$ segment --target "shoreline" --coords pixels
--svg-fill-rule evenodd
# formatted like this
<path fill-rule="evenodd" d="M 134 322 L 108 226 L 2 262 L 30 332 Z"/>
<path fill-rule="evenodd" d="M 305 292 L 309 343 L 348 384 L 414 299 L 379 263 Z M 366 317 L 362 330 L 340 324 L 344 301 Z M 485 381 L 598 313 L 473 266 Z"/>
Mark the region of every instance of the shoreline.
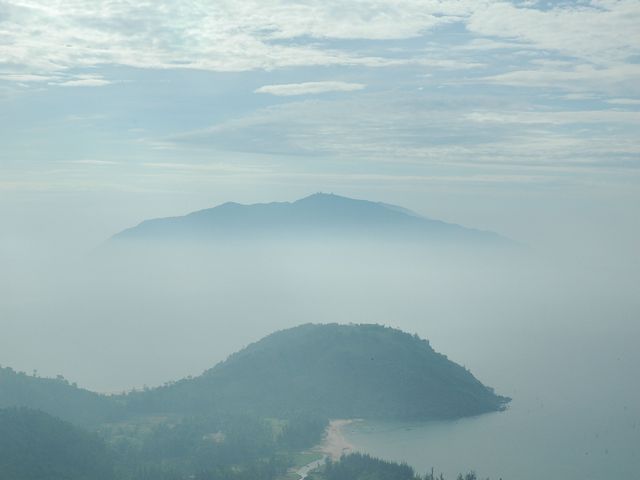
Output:
<path fill-rule="evenodd" d="M 333 461 L 339 460 L 343 455 L 351 453 L 354 451 L 354 446 L 347 440 L 342 431 L 342 428 L 356 421 L 352 419 L 337 419 L 330 421 L 324 438 L 322 442 L 317 448 L 317 450 Z"/>
<path fill-rule="evenodd" d="M 314 461 L 293 471 L 299 476 L 299 480 L 304 480 L 311 472 L 324 464 L 327 459 L 337 461 L 344 455 L 351 454 L 354 450 L 354 446 L 347 440 L 342 431 L 343 427 L 357 421 L 350 419 L 338 419 L 330 421 L 326 429 L 324 438 L 320 444 L 312 448 L 311 451 L 317 452 L 322 454 L 322 458 Z"/>

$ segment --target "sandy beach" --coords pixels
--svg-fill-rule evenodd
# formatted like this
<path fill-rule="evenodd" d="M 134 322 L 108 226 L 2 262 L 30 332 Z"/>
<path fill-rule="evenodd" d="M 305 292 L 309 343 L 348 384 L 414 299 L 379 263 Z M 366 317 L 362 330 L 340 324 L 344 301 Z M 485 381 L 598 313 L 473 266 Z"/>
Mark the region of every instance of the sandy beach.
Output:
<path fill-rule="evenodd" d="M 325 437 L 318 450 L 334 461 L 339 460 L 342 455 L 351 453 L 353 451 L 353 447 L 347 440 L 343 434 L 342 428 L 347 425 L 353 423 L 354 420 L 331 420 L 327 428 Z"/>
<path fill-rule="evenodd" d="M 353 451 L 353 447 L 346 439 L 342 432 L 343 427 L 355 421 L 353 420 L 331 420 L 326 430 L 325 437 L 321 443 L 312 450 L 323 454 L 323 457 L 299 468 L 292 471 L 299 476 L 299 480 L 304 480 L 315 469 L 323 465 L 327 458 L 335 461 L 339 460 L 342 455 L 348 454 Z"/>

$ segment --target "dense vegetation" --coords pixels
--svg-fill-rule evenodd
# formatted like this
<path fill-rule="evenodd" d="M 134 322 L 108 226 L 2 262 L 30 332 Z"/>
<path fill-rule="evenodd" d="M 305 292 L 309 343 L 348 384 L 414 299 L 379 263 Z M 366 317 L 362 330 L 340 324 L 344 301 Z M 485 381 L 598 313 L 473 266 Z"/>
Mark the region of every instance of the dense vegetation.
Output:
<path fill-rule="evenodd" d="M 314 414 L 331 418 L 388 418 L 417 419 L 458 418 L 502 409 L 507 400 L 480 383 L 470 372 L 433 350 L 427 341 L 397 330 L 376 325 L 318 325 L 308 324 L 273 334 L 235 354 L 201 376 L 149 391 L 128 395 L 127 402 L 131 411 L 180 412 L 188 411 L 207 412 L 216 411 L 247 412 L 270 416 L 289 416 L 295 414 Z"/>
<path fill-rule="evenodd" d="M 318 325 L 308 324 L 275 333 L 234 354 L 199 377 L 182 380 L 162 387 L 120 396 L 104 396 L 79 388 L 62 378 L 46 379 L 15 372 L 9 368 L 0 368 L 0 407 L 23 406 L 39 409 L 81 425 L 92 425 L 154 414 L 197 415 L 250 414 L 261 417 L 300 418 L 391 418 L 414 419 L 457 418 L 502 409 L 507 400 L 479 382 L 470 372 L 433 350 L 427 341 L 397 330 L 376 325 Z"/>
<path fill-rule="evenodd" d="M 114 399 L 88 391 L 70 383 L 62 377 L 52 378 L 40 378 L 36 374 L 28 375 L 22 372 L 17 372 L 10 368 L 0 368 L 0 408 L 20 406 L 38 409 L 79 425 L 95 425 L 123 415 L 122 409 Z"/>
<path fill-rule="evenodd" d="M 292 463 L 292 454 L 320 441 L 327 421 L 304 419 L 280 420 L 241 416 L 194 417 L 180 418 L 142 418 L 132 421 L 104 425 L 96 432 L 89 432 L 43 412 L 24 408 L 0 409 L 0 479 L 7 480 L 174 480 L 192 478 L 203 480 L 271 480 L 284 476 Z"/>
<path fill-rule="evenodd" d="M 312 480 L 445 480 L 443 475 L 436 476 L 433 472 L 427 474 L 423 476 L 418 475 L 409 465 L 386 461 L 363 454 L 356 453 L 342 457 L 338 462 L 327 462 L 325 466 L 320 470 L 312 475 Z M 460 474 L 456 480 L 477 480 L 476 474 L 472 472 L 465 475 Z"/>
<path fill-rule="evenodd" d="M 284 478 L 297 453 L 320 442 L 329 418 L 453 418 L 501 409 L 507 399 L 494 394 L 465 369 L 433 350 L 427 341 L 391 328 L 374 325 L 308 325 L 275 333 L 233 355 L 199 377 L 183 380 L 163 387 L 121 395 L 106 396 L 84 390 L 60 377 L 50 380 L 0 367 L 0 410 L 0 453 L 0 479 L 21 480 L 274 480 Z M 417 479 L 410 468 L 356 455 L 326 466 L 320 475 L 326 480 L 356 479 L 369 480 Z"/>
<path fill-rule="evenodd" d="M 405 464 L 401 464 L 385 461 L 361 454 L 352 454 L 343 457 L 337 462 L 328 462 L 322 472 L 322 477 L 326 480 L 419 480 L 412 468 Z"/>
<path fill-rule="evenodd" d="M 284 475 L 292 463 L 291 454 L 319 442 L 328 421 L 318 419 L 314 422 L 291 419 L 266 419 L 245 415 L 203 416 L 181 418 L 148 418 L 145 422 L 106 425 L 101 432 L 110 442 L 116 455 L 117 480 L 155 480 L 193 478 L 204 480 L 224 479 L 231 480 L 270 480 Z"/>
<path fill-rule="evenodd" d="M 292 453 L 319 441 L 326 422 L 299 418 L 283 421 L 245 416 L 173 418 L 150 418 L 136 422 L 104 425 L 98 434 L 88 432 L 42 412 L 25 408 L 0 409 L 0 479 L 17 480 L 277 480 L 287 478 L 287 472 L 293 463 Z M 362 454 L 350 454 L 335 462 L 328 462 L 310 477 L 314 480 L 445 480 L 432 474 L 420 476 L 409 466 L 381 460 Z M 457 480 L 476 480 L 475 474 L 471 473 Z"/>
<path fill-rule="evenodd" d="M 8 480 L 110 480 L 114 478 L 113 459 L 103 440 L 95 434 L 84 431 L 68 423 L 44 413 L 23 408 L 0 409 L 0 478 Z"/>

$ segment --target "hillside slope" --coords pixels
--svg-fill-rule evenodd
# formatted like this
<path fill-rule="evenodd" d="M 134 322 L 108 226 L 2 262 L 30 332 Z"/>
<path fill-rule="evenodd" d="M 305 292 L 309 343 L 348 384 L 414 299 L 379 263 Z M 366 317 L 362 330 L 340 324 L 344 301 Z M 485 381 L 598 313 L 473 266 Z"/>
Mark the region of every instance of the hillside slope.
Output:
<path fill-rule="evenodd" d="M 69 383 L 63 379 L 43 378 L 27 375 L 21 372 L 17 372 L 10 368 L 0 368 L 0 408 L 13 407 L 27 407 L 40 410 L 76 424 L 87 425 L 94 425 L 106 420 L 115 415 L 118 408 L 112 398 L 83 389 Z"/>
<path fill-rule="evenodd" d="M 104 442 L 96 435 L 82 430 L 70 424 L 43 412 L 22 408 L 0 409 L 0 479 L 12 480 L 110 480 L 114 478 L 113 460 Z"/>
<path fill-rule="evenodd" d="M 129 396 L 130 409 L 146 411 L 225 411 L 252 412 L 263 415 L 287 416 L 293 413 L 323 415 L 330 418 L 382 418 L 417 419 L 458 418 L 502 409 L 508 400 L 482 384 L 468 371 L 432 349 L 427 341 L 395 329 L 374 325 L 306 325 L 274 333 L 238 352 L 197 378 L 181 381 L 169 386 Z"/>

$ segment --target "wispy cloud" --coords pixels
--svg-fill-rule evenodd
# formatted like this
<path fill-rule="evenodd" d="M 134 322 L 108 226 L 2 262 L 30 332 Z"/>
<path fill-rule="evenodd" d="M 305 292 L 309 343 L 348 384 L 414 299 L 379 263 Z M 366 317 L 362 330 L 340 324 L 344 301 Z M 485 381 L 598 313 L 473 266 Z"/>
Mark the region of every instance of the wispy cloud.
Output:
<path fill-rule="evenodd" d="M 347 92 L 365 89 L 366 85 L 359 83 L 353 83 L 338 81 L 321 81 L 319 82 L 309 82 L 288 84 L 266 85 L 255 90 L 255 93 L 264 93 L 279 96 L 291 96 L 326 93 L 331 92 Z"/>
<path fill-rule="evenodd" d="M 479 2 L 465 25 L 470 31 L 485 37 L 516 40 L 542 50 L 560 52 L 567 55 L 599 64 L 609 64 L 616 61 L 623 61 L 638 53 L 640 48 L 638 41 L 638 24 L 640 24 L 640 8 L 636 0 L 593 0 L 589 2 L 563 2 L 547 10 L 519 6 L 512 3 L 501 1 Z"/>
<path fill-rule="evenodd" d="M 42 165 L 52 161 L 46 154 L 49 145 L 64 151 L 57 159 L 77 158 L 67 145 L 74 145 L 90 158 L 65 167 L 95 179 L 139 168 L 146 175 L 197 177 L 236 173 L 246 175 L 275 175 L 278 171 L 256 171 L 254 159 L 276 158 L 301 159 L 311 175 L 329 159 L 342 174 L 346 165 L 357 165 L 364 180 L 368 170 L 402 170 L 405 180 L 433 168 L 456 168 L 480 178 L 519 181 L 532 178 L 531 170 L 579 175 L 586 170 L 637 170 L 639 162 L 640 45 L 638 38 L 640 4 L 635 0 L 588 0 L 577 2 L 535 2 L 492 0 L 372 0 L 347 2 L 340 0 L 217 0 L 139 2 L 132 0 L 0 0 L 0 99 L 25 99 L 32 93 L 48 97 L 57 108 L 36 111 L 31 101 L 14 105 L 33 109 L 0 133 L 14 165 L 26 164 L 25 156 Z M 136 163 L 124 161 L 116 168 L 89 168 L 112 163 L 99 158 L 123 158 L 122 152 L 135 152 Z M 37 130 L 38 148 L 27 151 L 23 144 Z M 212 162 L 236 154 L 240 159 L 237 165 Z M 119 88 L 85 89 L 118 83 Z"/>
<path fill-rule="evenodd" d="M 57 78 L 57 77 L 49 75 L 44 75 L 24 73 L 0 73 L 0 80 L 15 82 L 44 82 L 53 80 Z"/>
<path fill-rule="evenodd" d="M 118 165 L 119 162 L 107 160 L 89 159 L 83 159 L 79 160 L 71 160 L 66 163 L 68 163 L 81 165 L 104 166 Z"/>
<path fill-rule="evenodd" d="M 640 8 L 635 0 L 594 0 L 580 4 L 562 3 L 550 9 L 535 8 L 532 4 L 499 1 L 453 0 L 408 0 L 353 2 L 330 0 L 302 2 L 267 0 L 220 0 L 214 3 L 204 0 L 178 3 L 165 0 L 149 3 L 126 0 L 86 2 L 78 0 L 61 0 L 54 3 L 42 0 L 3 1 L 0 22 L 2 59 L 6 64 L 20 67 L 25 79 L 33 80 L 56 72 L 105 65 L 122 65 L 142 68 L 171 69 L 183 68 L 218 71 L 242 71 L 300 66 L 334 65 L 375 67 L 435 61 L 419 50 L 409 49 L 397 56 L 383 46 L 371 54 L 371 49 L 350 46 L 349 40 L 380 42 L 426 37 L 431 42 L 430 31 L 454 24 L 464 25 L 468 34 L 466 47 L 469 51 L 523 49 L 544 53 L 555 52 L 603 68 L 622 63 L 640 53 L 637 30 L 640 19 Z M 452 54 L 461 46 L 444 43 L 438 47 L 449 57 L 435 59 L 440 67 L 452 69 L 479 63 L 461 61 Z M 105 80 L 77 79 L 60 84 L 70 86 L 105 84 Z"/>
<path fill-rule="evenodd" d="M 335 100 L 306 100 L 268 107 L 239 118 L 222 122 L 207 128 L 176 135 L 165 140 L 181 146 L 245 152 L 327 157 L 398 165 L 467 165 L 500 164 L 504 167 L 531 166 L 578 169 L 589 167 L 629 168 L 637 163 L 640 147 L 635 137 L 640 120 L 640 113 L 610 109 L 579 111 L 550 111 L 543 105 L 536 111 L 520 112 L 515 104 L 513 110 L 499 110 L 497 106 L 505 101 L 496 100 L 496 108 L 468 112 L 465 98 L 453 100 L 438 94 L 425 98 L 407 93 L 390 97 L 384 94 L 368 93 L 351 98 Z"/>
<path fill-rule="evenodd" d="M 133 0 L 89 2 L 62 0 L 53 4 L 44 0 L 20 1 L 3 2 L 3 13 L 0 17 L 2 57 L 6 63 L 23 67 L 30 73 L 60 72 L 67 69 L 109 64 L 124 65 L 145 68 L 185 68 L 221 71 L 240 71 L 310 65 L 384 65 L 384 58 L 371 57 L 343 49 L 329 48 L 300 40 L 305 38 L 324 39 L 396 39 L 416 37 L 429 28 L 455 21 L 462 12 L 460 6 L 448 2 L 428 4 L 414 0 L 401 0 L 394 2 L 375 0 L 364 3 L 348 3 L 335 0 L 288 4 L 273 0 L 221 0 L 214 3 L 198 0 L 186 4 L 164 1 L 143 4 Z"/>
<path fill-rule="evenodd" d="M 211 173 L 212 174 L 255 174 L 266 173 L 269 171 L 265 166 L 247 165 L 237 165 L 226 163 L 207 163 L 205 164 L 197 163 L 156 162 L 144 162 L 143 167 L 159 170 L 177 171 L 201 174 Z"/>
<path fill-rule="evenodd" d="M 527 124 L 531 125 L 540 124 L 558 125 L 575 124 L 609 124 L 620 123 L 626 125 L 640 125 L 640 112 L 621 111 L 609 110 L 593 110 L 587 111 L 584 110 L 580 111 L 531 112 L 473 112 L 465 115 L 466 118 L 475 122 L 486 123 L 513 124 Z"/>
<path fill-rule="evenodd" d="M 99 87 L 111 84 L 112 82 L 106 79 L 99 75 L 81 74 L 83 75 L 78 75 L 74 78 L 67 80 L 53 82 L 53 84 L 64 87 Z"/>
<path fill-rule="evenodd" d="M 609 99 L 608 98 L 607 103 L 614 105 L 633 106 L 640 106 L 640 99 L 624 98 L 612 98 L 614 99 Z"/>
<path fill-rule="evenodd" d="M 547 64 L 533 64 L 526 68 L 514 70 L 474 80 L 507 86 L 522 87 L 539 87 L 551 89 L 560 89 L 577 92 L 586 91 L 599 91 L 604 93 L 625 92 L 633 95 L 640 94 L 640 64 L 618 64 L 600 67 L 589 64 L 571 64 L 567 65 Z"/>

